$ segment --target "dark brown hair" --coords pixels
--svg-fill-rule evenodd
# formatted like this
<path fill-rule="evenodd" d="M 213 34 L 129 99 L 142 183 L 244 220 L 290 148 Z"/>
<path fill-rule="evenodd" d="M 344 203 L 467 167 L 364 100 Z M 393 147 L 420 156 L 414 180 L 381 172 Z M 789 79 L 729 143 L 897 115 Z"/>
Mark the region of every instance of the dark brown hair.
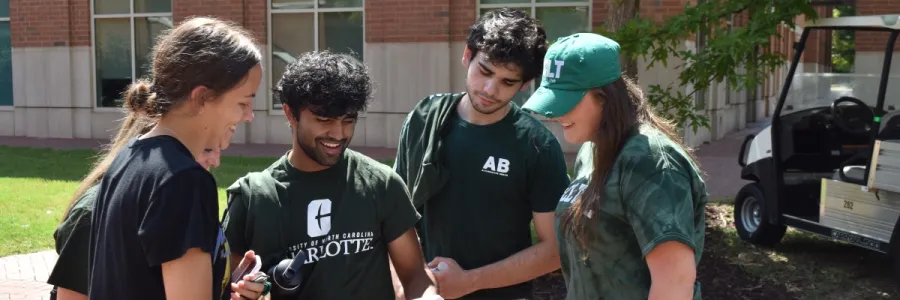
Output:
<path fill-rule="evenodd" d="M 560 226 L 563 232 L 575 237 L 582 249 L 586 249 L 589 242 L 596 238 L 591 230 L 587 230 L 585 224 L 587 211 L 598 211 L 603 200 L 609 175 L 619 153 L 629 137 L 631 131 L 642 125 L 649 125 L 657 129 L 682 148 L 687 155 L 688 160 L 697 165 L 689 150 L 683 144 L 674 123 L 656 115 L 652 107 L 647 102 L 640 87 L 630 78 L 624 77 L 602 87 L 591 90 L 603 104 L 600 130 L 595 137 L 595 141 L 592 154 L 593 168 L 590 182 L 584 192 L 562 216 Z"/>
<path fill-rule="evenodd" d="M 151 52 L 152 62 L 150 78 L 141 78 L 131 84 L 123 94 L 126 116 L 112 140 L 105 148 L 89 173 L 82 181 L 64 214 L 63 220 L 84 192 L 99 181 L 121 148 L 134 138 L 150 130 L 157 120 L 168 113 L 173 107 L 182 103 L 189 98 L 195 87 L 204 86 L 208 91 L 202 100 L 213 100 L 234 88 L 245 80 L 250 70 L 261 62 L 262 55 L 250 34 L 240 27 L 229 22 L 207 17 L 194 17 L 184 21 L 176 27 L 161 34 Z"/>

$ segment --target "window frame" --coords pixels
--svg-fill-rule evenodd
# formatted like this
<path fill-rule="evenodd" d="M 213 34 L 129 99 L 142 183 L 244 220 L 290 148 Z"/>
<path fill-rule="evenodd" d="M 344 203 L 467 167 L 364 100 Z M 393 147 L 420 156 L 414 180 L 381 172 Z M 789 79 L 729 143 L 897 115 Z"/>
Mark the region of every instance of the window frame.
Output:
<path fill-rule="evenodd" d="M 130 24 L 131 73 L 132 83 L 136 81 L 137 71 L 136 60 L 135 56 L 136 52 L 135 41 L 135 18 L 160 17 L 167 17 L 174 21 L 175 0 L 171 0 L 171 11 L 162 13 L 135 13 L 134 8 L 135 0 L 129 0 L 129 13 L 109 14 L 95 14 L 95 0 L 90 0 L 90 23 L 91 45 L 91 95 L 93 111 L 98 112 L 117 112 L 121 111 L 121 107 L 116 106 L 110 107 L 100 106 L 98 102 L 97 87 L 97 68 L 96 21 L 99 19 L 128 19 Z"/>
<path fill-rule="evenodd" d="M 15 107 L 15 99 L 13 99 L 13 103 L 9 105 L 0 105 L 0 111 L 10 111 L 14 109 Z M 11 17 L 7 16 L 8 17 L 0 17 L 0 23 L 6 22 L 7 23 L 11 23 Z M 11 53 L 12 47 L 10 47 L 10 48 L 10 60 L 12 57 Z M 11 86 L 10 89 L 14 89 L 14 86 Z M 10 34 L 10 38 L 12 34 L 12 32 L 11 31 Z M 14 93 L 12 97 L 15 97 Z M 13 82 L 14 84 L 14 79 Z"/>
<path fill-rule="evenodd" d="M 589 31 L 593 32 L 593 1 L 588 0 L 578 1 L 556 2 L 536 2 L 539 0 L 530 0 L 530 2 L 516 3 L 486 4 L 482 4 L 482 0 L 475 0 L 475 17 L 477 21 L 482 15 L 481 13 L 482 9 L 515 8 L 530 8 L 530 17 L 537 19 L 536 13 L 538 8 L 555 7 L 579 7 L 588 6 L 588 15 L 589 21 L 587 25 Z M 536 84 L 541 75 L 538 75 L 529 85 L 527 89 L 521 89 L 520 92 L 527 90 L 531 94 L 533 94 L 537 88 Z M 552 43 L 553 41 L 548 40 L 548 43 Z M 546 23 L 542 22 L 545 27 Z M 519 104 L 518 105 L 522 105 L 525 103 Z"/>
<path fill-rule="evenodd" d="M 362 4 L 358 7 L 319 8 L 319 1 L 312 1 L 314 5 L 313 8 L 287 9 L 272 9 L 272 0 L 266 0 L 266 53 L 265 64 L 266 70 L 264 70 L 268 87 L 272 87 L 276 84 L 272 75 L 273 53 L 273 42 L 272 35 L 273 31 L 272 24 L 272 16 L 275 14 L 290 14 L 313 13 L 313 46 L 316 51 L 320 50 L 319 45 L 319 21 L 320 13 L 339 12 L 360 12 L 362 15 L 362 53 L 360 53 L 363 57 L 362 62 L 365 63 L 367 58 L 365 54 L 367 47 L 366 36 L 367 38 L 366 27 L 366 0 L 360 0 Z M 271 88 L 266 88 L 267 92 L 266 111 L 271 115 L 286 115 L 281 108 L 275 109 L 274 96 Z"/>

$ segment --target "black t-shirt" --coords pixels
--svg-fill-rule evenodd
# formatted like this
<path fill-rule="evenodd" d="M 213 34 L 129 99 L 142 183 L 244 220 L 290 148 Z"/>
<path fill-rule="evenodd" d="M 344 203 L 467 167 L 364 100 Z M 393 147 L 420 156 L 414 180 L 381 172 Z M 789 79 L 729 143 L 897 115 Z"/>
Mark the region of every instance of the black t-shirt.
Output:
<path fill-rule="evenodd" d="M 94 208 L 90 240 L 90 260 L 89 299 L 166 299 L 161 264 L 183 257 L 188 248 L 199 248 L 210 254 L 213 262 L 213 281 L 207 283 L 197 282 L 197 288 L 211 288 L 215 299 L 221 298 L 228 279 L 228 248 L 217 217 L 218 213 L 217 191 L 214 177 L 195 161 L 188 149 L 177 140 L 169 136 L 157 136 L 131 142 L 118 153 L 102 180 Z"/>
<path fill-rule="evenodd" d="M 53 285 L 50 296 L 51 300 L 55 300 L 58 288 L 60 287 L 83 294 L 87 294 L 88 274 L 88 256 L 90 227 L 93 206 L 100 186 L 96 184 L 88 189 L 76 200 L 67 216 L 54 232 L 55 247 L 58 257 L 56 262 L 47 282 Z"/>

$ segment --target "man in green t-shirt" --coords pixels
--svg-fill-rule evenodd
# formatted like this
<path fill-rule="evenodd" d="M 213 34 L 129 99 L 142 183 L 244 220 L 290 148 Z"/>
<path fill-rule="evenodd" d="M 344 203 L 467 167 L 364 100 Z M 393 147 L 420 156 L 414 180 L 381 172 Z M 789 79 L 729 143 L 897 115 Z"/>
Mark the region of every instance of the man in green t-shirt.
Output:
<path fill-rule="evenodd" d="M 700 283 L 696 279 L 696 267 L 700 260 L 704 244 L 706 188 L 697 163 L 680 141 L 675 126 L 656 115 L 636 83 L 622 76 L 618 43 L 601 35 L 589 33 L 579 33 L 558 39 L 548 50 L 545 60 L 555 68 L 544 70 L 541 86 L 525 104 L 524 109 L 558 121 L 563 127 L 565 139 L 572 144 L 584 143 L 576 161 L 575 179 L 560 199 L 557 211 L 557 235 L 559 239 L 561 266 L 567 288 L 567 299 L 701 299 Z"/>
<path fill-rule="evenodd" d="M 371 98 L 372 86 L 365 66 L 349 56 L 322 51 L 305 53 L 289 64 L 273 92 L 275 100 L 280 101 L 293 133 L 292 149 L 263 171 L 250 173 L 239 179 L 227 189 L 229 203 L 224 223 L 226 237 L 234 254 L 253 250 L 261 259 L 264 270 L 301 253 L 306 256 L 299 273 L 302 277 L 302 284 L 295 293 L 280 297 L 273 286 L 272 299 L 394 299 L 389 258 L 409 294 L 418 297 L 436 293 L 435 283 L 428 275 L 414 227 L 420 216 L 412 205 L 404 183 L 388 166 L 347 148 L 354 133 L 358 114 L 365 110 Z M 237 265 L 243 256 L 233 255 L 233 264 Z"/>
<path fill-rule="evenodd" d="M 540 73 L 547 44 L 545 31 L 537 21 L 519 10 L 502 9 L 488 12 L 472 27 L 461 62 L 467 69 L 465 93 L 431 95 L 418 103 L 403 124 L 394 168 L 410 189 L 415 206 L 423 217 L 417 226 L 426 258 L 437 280 L 440 293 L 444 298 L 477 299 L 513 299 L 532 298 L 531 280 L 560 268 L 553 226 L 553 210 L 569 182 L 566 165 L 560 144 L 547 127 L 510 101 Z M 532 221 L 539 242 L 534 245 L 530 228 Z"/>

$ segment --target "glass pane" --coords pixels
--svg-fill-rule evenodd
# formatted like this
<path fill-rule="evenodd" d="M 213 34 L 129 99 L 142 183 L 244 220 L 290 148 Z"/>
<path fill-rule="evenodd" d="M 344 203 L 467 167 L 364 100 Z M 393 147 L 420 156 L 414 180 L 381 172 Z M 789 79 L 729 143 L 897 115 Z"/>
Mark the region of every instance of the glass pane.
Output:
<path fill-rule="evenodd" d="M 9 5 L 10 1 L 8 0 L 0 0 L 0 18 L 4 18 L 9 17 Z"/>
<path fill-rule="evenodd" d="M 481 2 L 479 3 L 484 4 L 505 4 L 520 3 L 529 4 L 532 2 L 529 0 L 480 0 Z"/>
<path fill-rule="evenodd" d="M 172 0 L 134 0 L 134 13 L 161 13 L 172 12 Z"/>
<path fill-rule="evenodd" d="M 173 26 L 171 18 L 167 17 L 143 17 L 141 18 L 135 18 L 134 32 L 135 42 L 135 56 L 136 76 L 140 78 L 150 74 L 151 62 L 150 52 L 155 43 L 156 38 L 165 30 L 171 29 Z"/>
<path fill-rule="evenodd" d="M 854 32 L 856 38 L 838 36 L 838 42 L 847 41 L 855 43 L 855 46 L 835 45 L 835 34 L 847 34 L 847 30 L 811 29 L 802 54 L 802 63 L 795 72 L 781 113 L 782 115 L 801 112 L 810 109 L 828 109 L 834 101 L 844 96 L 856 98 L 874 108 L 877 104 L 884 54 L 890 34 L 889 32 L 859 31 Z M 898 85 L 889 83 L 884 109 L 888 110 L 890 105 L 897 106 L 900 102 L 894 96 Z M 783 87 L 783 79 L 773 78 L 774 87 L 772 94 L 778 95 Z M 788 68 L 784 68 L 783 74 L 787 75 Z M 792 48 L 789 58 L 795 54 Z M 855 60 L 848 60 L 851 56 L 855 56 Z M 892 71 L 891 77 L 898 76 Z M 844 105 L 851 104 L 844 101 Z"/>
<path fill-rule="evenodd" d="M 305 9 L 314 8 L 314 0 L 271 0 L 272 9 Z"/>
<path fill-rule="evenodd" d="M 565 36 L 579 32 L 585 32 L 590 31 L 590 22 L 589 9 L 586 7 L 542 7 L 536 8 L 536 17 L 544 26 L 547 33 L 547 39 L 551 44 L 559 38 Z"/>
<path fill-rule="evenodd" d="M 363 31 L 362 12 L 334 12 L 332 13 L 321 13 L 319 19 L 319 48 L 323 50 L 327 49 L 331 51 L 336 52 L 351 54 L 361 61 L 363 60 Z"/>
<path fill-rule="evenodd" d="M 94 14 L 130 14 L 130 4 L 128 0 L 94 0 Z"/>
<path fill-rule="evenodd" d="M 96 53 L 96 79 L 97 101 L 99 107 L 108 107 L 119 106 L 121 102 L 121 94 L 132 81 L 131 40 L 129 19 L 95 19 Z"/>
<path fill-rule="evenodd" d="M 0 22 L 0 106 L 9 106 L 13 105 L 13 89 L 12 70 L 11 53 L 10 22 Z"/>
<path fill-rule="evenodd" d="M 359 8 L 363 7 L 362 0 L 319 0 L 319 8 Z"/>
<path fill-rule="evenodd" d="M 292 13 L 290 14 L 272 14 L 271 18 L 272 30 L 271 36 L 272 38 L 272 63 L 271 70 L 273 87 L 279 81 L 286 66 L 293 61 L 299 54 L 315 50 L 314 39 L 314 15 L 311 13 Z M 273 109 L 280 109 L 281 103 L 273 103 Z"/>

